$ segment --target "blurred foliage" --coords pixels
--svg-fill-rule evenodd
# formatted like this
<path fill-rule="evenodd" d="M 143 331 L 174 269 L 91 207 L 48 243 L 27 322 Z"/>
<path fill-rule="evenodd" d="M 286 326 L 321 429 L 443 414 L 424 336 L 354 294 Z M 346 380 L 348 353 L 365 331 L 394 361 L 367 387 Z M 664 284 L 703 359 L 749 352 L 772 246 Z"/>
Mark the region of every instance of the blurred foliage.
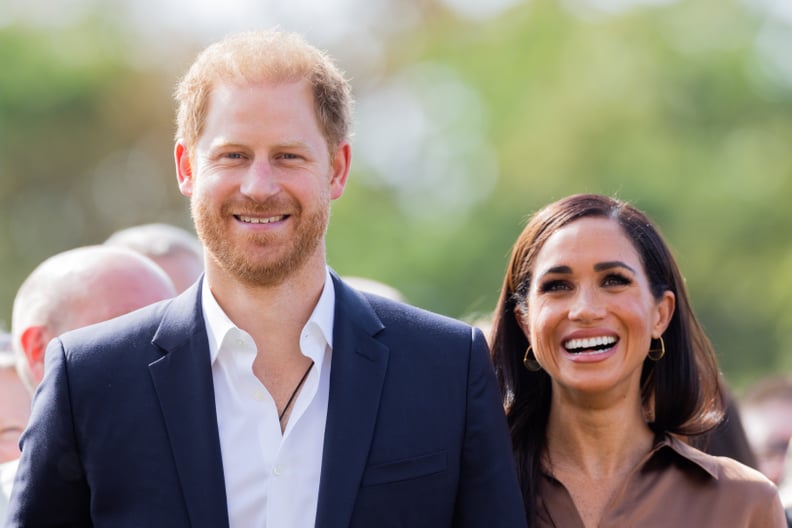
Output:
<path fill-rule="evenodd" d="M 763 61 L 756 43 L 767 22 L 744 1 L 701 0 L 630 10 L 612 16 L 580 17 L 557 1 L 537 0 L 516 6 L 494 19 L 479 21 L 461 18 L 439 3 L 423 2 L 423 19 L 406 33 L 389 36 L 379 80 L 355 77 L 354 84 L 375 91 L 379 81 L 413 67 L 413 80 L 422 73 L 415 65 L 443 65 L 477 95 L 486 118 L 469 121 L 487 137 L 492 149 L 456 145 L 456 154 L 475 167 L 496 167 L 481 180 L 495 178 L 467 208 L 451 211 L 430 205 L 454 190 L 449 182 L 424 190 L 420 214 L 408 209 L 354 152 L 352 177 L 344 197 L 334 204 L 328 243 L 328 261 L 339 273 L 376 278 L 399 288 L 412 303 L 453 316 L 470 318 L 487 313 L 494 305 L 511 246 L 529 213 L 550 201 L 575 192 L 601 192 L 629 200 L 655 218 L 678 257 L 697 313 L 715 344 L 728 380 L 738 387 L 771 370 L 792 369 L 792 243 L 792 210 L 787 204 L 792 193 L 792 86 Z M 166 71 L 133 67 L 124 55 L 121 29 L 89 21 L 55 33 L 8 27 L 0 29 L 0 267 L 0 320 L 9 321 L 14 291 L 34 266 L 52 253 L 77 245 L 100 242 L 117 228 L 139 222 L 164 221 L 189 226 L 186 201 L 177 193 L 171 160 L 172 106 L 169 93 L 181 69 Z M 482 111 L 462 105 L 456 110 L 462 118 Z M 387 121 L 380 128 L 398 136 Z M 405 186 L 416 180 L 405 173 Z"/>
<path fill-rule="evenodd" d="M 0 268 L 3 278 L 0 284 L 0 319 L 8 330 L 13 296 L 23 280 L 38 263 L 54 253 L 80 245 L 102 242 L 114 230 L 150 217 L 189 226 L 189 217 L 176 187 L 172 163 L 170 86 L 174 81 L 158 72 L 135 71 L 123 58 L 120 36 L 97 20 L 89 20 L 76 27 L 46 31 L 14 26 L 0 29 L 0 63 L 4 72 L 0 76 Z"/>

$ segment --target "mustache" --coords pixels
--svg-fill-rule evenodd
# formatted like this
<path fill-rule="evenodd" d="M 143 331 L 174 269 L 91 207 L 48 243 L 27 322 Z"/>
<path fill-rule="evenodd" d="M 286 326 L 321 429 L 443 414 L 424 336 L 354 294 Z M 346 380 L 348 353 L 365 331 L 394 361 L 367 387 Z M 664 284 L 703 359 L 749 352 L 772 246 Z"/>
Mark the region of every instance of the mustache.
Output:
<path fill-rule="evenodd" d="M 264 201 L 259 201 L 248 198 L 240 199 L 224 203 L 221 209 L 221 213 L 229 215 L 269 215 L 273 213 L 280 214 L 287 212 L 299 212 L 301 209 L 295 201 L 283 196 L 272 196 Z"/>

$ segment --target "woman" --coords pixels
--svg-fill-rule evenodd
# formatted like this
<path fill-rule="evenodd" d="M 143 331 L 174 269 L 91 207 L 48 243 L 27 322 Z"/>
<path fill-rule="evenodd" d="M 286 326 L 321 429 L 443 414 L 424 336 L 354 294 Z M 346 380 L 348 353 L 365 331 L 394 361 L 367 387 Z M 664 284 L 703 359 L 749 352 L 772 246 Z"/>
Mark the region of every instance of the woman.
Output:
<path fill-rule="evenodd" d="M 515 244 L 494 318 L 491 344 L 496 370 L 504 395 L 529 526 L 587 527 L 602 526 L 674 526 L 785 527 L 784 515 L 776 487 L 758 472 L 728 458 L 714 457 L 696 450 L 679 438 L 711 430 L 722 414 L 718 382 L 718 368 L 712 348 L 692 312 L 677 264 L 656 229 L 640 211 L 621 201 L 598 195 L 574 195 L 548 205 L 533 216 Z"/>

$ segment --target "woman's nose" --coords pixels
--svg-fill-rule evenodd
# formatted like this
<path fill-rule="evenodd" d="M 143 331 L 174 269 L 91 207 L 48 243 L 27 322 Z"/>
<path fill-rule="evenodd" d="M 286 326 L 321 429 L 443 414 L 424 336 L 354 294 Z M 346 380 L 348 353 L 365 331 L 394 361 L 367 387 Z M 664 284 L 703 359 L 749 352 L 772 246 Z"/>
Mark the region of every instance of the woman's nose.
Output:
<path fill-rule="evenodd" d="M 592 288 L 579 288 L 572 301 L 569 311 L 569 318 L 573 320 L 595 320 L 604 316 L 605 312 L 604 303 L 601 295 Z"/>

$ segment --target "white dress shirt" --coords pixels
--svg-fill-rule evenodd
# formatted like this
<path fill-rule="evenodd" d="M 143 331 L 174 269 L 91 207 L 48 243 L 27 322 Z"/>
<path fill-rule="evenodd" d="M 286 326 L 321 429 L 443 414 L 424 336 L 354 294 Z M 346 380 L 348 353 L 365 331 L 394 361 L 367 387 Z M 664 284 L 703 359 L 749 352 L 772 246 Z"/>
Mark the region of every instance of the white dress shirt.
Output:
<path fill-rule="evenodd" d="M 314 364 L 292 406 L 292 411 L 285 430 L 281 432 L 277 408 L 269 392 L 253 374 L 252 366 L 256 353 L 256 346 L 251 336 L 233 324 L 215 300 L 205 279 L 203 284 L 202 303 L 211 356 L 215 398 L 230 523 L 230 528 L 290 528 L 313 527 L 315 523 L 328 402 L 335 298 L 333 283 L 328 270 L 320 299 L 301 333 L 300 346 L 302 353 L 313 360 Z"/>
<path fill-rule="evenodd" d="M 6 511 L 11 493 L 11 488 L 14 480 L 18 465 L 19 459 L 0 463 L 0 525 L 2 525 L 6 516 Z"/>

